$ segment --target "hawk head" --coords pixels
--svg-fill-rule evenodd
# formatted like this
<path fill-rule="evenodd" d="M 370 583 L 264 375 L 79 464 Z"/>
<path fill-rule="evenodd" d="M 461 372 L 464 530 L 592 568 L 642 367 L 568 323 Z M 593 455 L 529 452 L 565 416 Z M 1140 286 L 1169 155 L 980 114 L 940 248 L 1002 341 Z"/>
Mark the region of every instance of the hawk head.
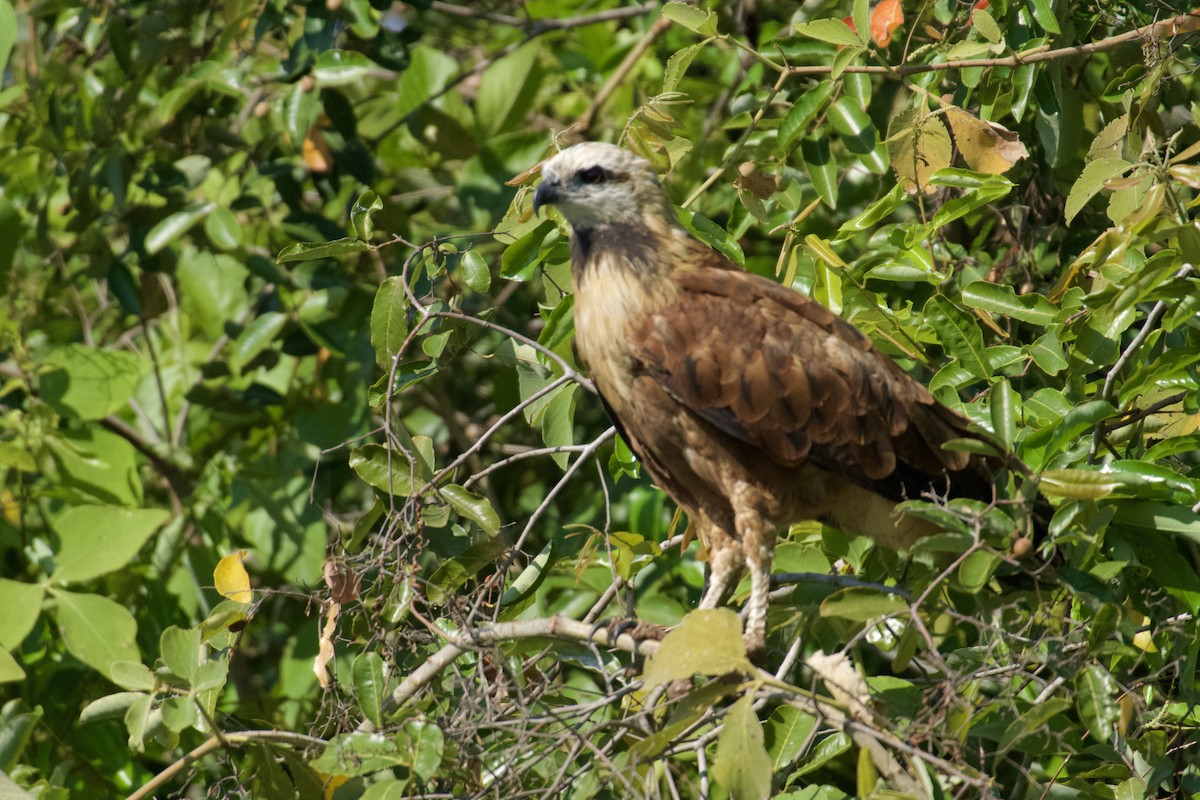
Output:
<path fill-rule="evenodd" d="M 611 144 L 586 142 L 568 148 L 544 163 L 542 170 L 543 179 L 534 196 L 534 211 L 545 205 L 555 205 L 576 231 L 586 231 L 615 224 L 619 225 L 643 222 L 648 214 L 673 219 L 668 199 L 650 162 L 624 149 Z"/>

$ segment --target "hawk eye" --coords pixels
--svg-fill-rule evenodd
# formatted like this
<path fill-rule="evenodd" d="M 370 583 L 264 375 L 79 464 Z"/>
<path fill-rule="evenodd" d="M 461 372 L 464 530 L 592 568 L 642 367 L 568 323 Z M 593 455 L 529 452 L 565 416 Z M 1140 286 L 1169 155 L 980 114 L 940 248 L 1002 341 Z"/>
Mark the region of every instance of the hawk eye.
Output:
<path fill-rule="evenodd" d="M 578 175 L 581 182 L 587 184 L 598 184 L 604 182 L 608 177 L 604 169 L 599 166 L 592 166 L 580 171 Z"/>

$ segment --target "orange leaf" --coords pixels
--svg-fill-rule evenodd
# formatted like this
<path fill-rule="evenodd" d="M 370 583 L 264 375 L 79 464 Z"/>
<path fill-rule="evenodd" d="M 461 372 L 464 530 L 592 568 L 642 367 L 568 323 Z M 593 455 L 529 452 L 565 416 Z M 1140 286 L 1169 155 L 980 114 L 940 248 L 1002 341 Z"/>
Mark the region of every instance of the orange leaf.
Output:
<path fill-rule="evenodd" d="M 305 138 L 302 144 L 302 157 L 306 165 L 312 172 L 321 173 L 330 171 L 332 164 L 332 151 L 326 142 L 320 129 L 313 127 Z"/>
<path fill-rule="evenodd" d="M 250 603 L 253 599 L 249 577 L 243 563 L 246 553 L 244 549 L 235 554 L 227 556 L 220 560 L 214 571 L 214 586 L 219 593 L 231 600 L 242 603 Z"/>
<path fill-rule="evenodd" d="M 903 24 L 904 20 L 900 0 L 882 0 L 871 13 L 870 25 L 872 38 L 879 47 L 887 47 L 890 43 L 893 33 Z"/>

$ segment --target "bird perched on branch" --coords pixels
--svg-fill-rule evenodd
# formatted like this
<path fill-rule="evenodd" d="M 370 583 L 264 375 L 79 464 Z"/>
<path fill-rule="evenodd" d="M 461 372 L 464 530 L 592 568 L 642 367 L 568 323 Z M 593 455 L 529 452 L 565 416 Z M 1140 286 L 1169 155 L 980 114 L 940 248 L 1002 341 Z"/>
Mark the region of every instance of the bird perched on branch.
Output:
<path fill-rule="evenodd" d="M 562 151 L 544 164 L 533 208 L 554 205 L 570 223 L 576 348 L 618 429 L 654 479 L 686 511 L 708 553 L 711 574 L 700 607 L 717 607 L 748 568 L 752 585 L 746 609 L 745 642 L 752 655 L 764 650 L 770 571 L 777 531 L 796 521 L 818 519 L 900 550 L 937 530 L 920 520 L 895 514 L 896 503 L 930 492 L 991 501 L 994 475 L 1003 468 L 1024 469 L 1014 457 L 978 455 L 942 447 L 952 439 L 981 439 L 964 417 L 941 404 L 856 329 L 810 298 L 742 269 L 689 234 L 679 222 L 650 162 L 624 149 L 602 143 L 583 143 Z"/>

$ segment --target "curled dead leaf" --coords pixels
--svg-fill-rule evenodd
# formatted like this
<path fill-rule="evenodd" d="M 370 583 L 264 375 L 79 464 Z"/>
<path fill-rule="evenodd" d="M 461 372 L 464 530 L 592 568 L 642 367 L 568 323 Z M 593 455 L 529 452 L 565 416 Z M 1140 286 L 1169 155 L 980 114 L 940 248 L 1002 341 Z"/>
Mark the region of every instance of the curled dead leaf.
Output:
<path fill-rule="evenodd" d="M 334 649 L 332 638 L 336 630 L 336 623 L 342 607 L 336 603 L 332 603 L 329 609 L 326 621 L 319 636 L 319 651 L 314 660 L 313 671 L 322 689 L 329 689 L 329 678 L 327 666 L 334 656 Z"/>
<path fill-rule="evenodd" d="M 1016 162 L 1028 156 L 1028 151 L 1015 133 L 998 124 L 985 121 L 960 108 L 955 107 L 947 110 L 946 114 L 959 152 L 972 170 L 988 174 L 1002 174 L 1012 167 Z"/>
<path fill-rule="evenodd" d="M 324 581 L 329 589 L 333 602 L 343 605 L 357 599 L 359 595 L 361 580 L 361 576 L 349 566 L 331 557 L 326 559 L 324 566 Z"/>

